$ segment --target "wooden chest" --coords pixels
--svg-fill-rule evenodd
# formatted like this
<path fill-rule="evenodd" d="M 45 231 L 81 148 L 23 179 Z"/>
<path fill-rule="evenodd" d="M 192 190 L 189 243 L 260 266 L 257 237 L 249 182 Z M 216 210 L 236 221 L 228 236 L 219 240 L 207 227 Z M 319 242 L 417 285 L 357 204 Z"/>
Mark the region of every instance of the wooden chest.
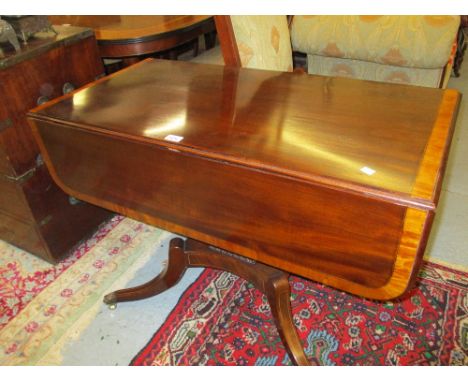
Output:
<path fill-rule="evenodd" d="M 29 115 L 46 161 L 56 182 L 68 193 L 84 200 L 263 263 L 369 298 L 388 299 L 399 296 L 411 287 L 423 255 L 437 203 L 460 98 L 459 92 L 345 79 L 156 60 L 145 62 L 97 82 L 83 90 L 36 109 Z"/>
<path fill-rule="evenodd" d="M 92 30 L 83 28 L 67 27 L 57 27 L 58 35 L 44 34 L 22 45 L 22 51 L 16 54 L 5 50 L 6 56 L 0 60 L 0 145 L 0 238 L 51 262 L 56 262 L 74 245 L 86 235 L 90 233 L 109 215 L 108 211 L 69 198 L 52 180 L 44 164 L 38 148 L 26 119 L 26 112 L 36 106 L 95 80 L 103 75 L 103 67 L 97 52 L 96 44 Z"/>

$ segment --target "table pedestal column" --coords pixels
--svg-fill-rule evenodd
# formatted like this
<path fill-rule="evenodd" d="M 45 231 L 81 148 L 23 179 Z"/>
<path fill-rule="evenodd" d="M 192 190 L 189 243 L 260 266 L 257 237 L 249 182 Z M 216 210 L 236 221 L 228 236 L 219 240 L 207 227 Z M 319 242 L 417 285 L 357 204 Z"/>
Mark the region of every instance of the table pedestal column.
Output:
<path fill-rule="evenodd" d="M 292 318 L 290 299 L 289 274 L 277 269 L 208 245 L 191 239 L 183 240 L 179 238 L 171 239 L 170 245 L 168 263 L 165 270 L 152 280 L 139 286 L 112 292 L 104 297 L 104 302 L 109 305 L 125 301 L 130 301 L 147 298 L 161 293 L 175 285 L 181 278 L 188 267 L 208 267 L 223 270 L 237 275 L 252 283 L 262 292 L 266 295 L 270 305 L 272 314 L 280 336 L 293 363 L 297 365 L 310 365 L 305 354 Z"/>

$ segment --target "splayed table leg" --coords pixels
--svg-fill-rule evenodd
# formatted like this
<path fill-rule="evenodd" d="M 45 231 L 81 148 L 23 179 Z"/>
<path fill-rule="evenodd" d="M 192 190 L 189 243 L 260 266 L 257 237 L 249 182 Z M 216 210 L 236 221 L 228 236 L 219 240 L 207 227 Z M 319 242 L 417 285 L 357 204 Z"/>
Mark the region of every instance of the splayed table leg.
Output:
<path fill-rule="evenodd" d="M 206 267 L 215 268 L 235 274 L 254 284 L 257 288 L 267 296 L 275 323 L 286 350 L 292 362 L 297 365 L 310 365 L 304 352 L 301 341 L 296 331 L 291 312 L 290 297 L 289 274 L 277 269 L 191 239 L 184 241 L 179 238 L 171 239 L 170 246 L 168 264 L 165 270 L 151 281 L 136 287 L 116 291 L 104 296 L 105 304 L 113 305 L 119 302 L 136 300 L 151 297 L 161 293 L 175 285 L 181 279 L 187 268 L 192 267 Z"/>

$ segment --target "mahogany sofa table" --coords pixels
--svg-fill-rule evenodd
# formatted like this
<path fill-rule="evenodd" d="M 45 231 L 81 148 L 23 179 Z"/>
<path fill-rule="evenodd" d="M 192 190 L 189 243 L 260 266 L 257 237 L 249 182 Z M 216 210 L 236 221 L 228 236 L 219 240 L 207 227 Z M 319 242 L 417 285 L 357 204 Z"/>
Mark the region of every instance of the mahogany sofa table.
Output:
<path fill-rule="evenodd" d="M 171 241 L 168 268 L 153 280 L 141 286 L 112 293 L 104 299 L 108 303 L 145 298 L 164 291 L 178 281 L 186 268 L 192 266 L 210 266 L 230 271 L 248 279 L 267 295 L 281 337 L 293 362 L 302 365 L 308 362 L 291 317 L 288 275 L 292 273 L 371 299 L 393 299 L 405 293 L 413 284 L 422 258 L 437 204 L 460 97 L 457 91 L 435 89 L 317 76 L 159 60 L 148 60 L 100 80 L 87 87 L 41 106 L 29 114 L 31 124 L 54 180 L 72 196 L 190 238 Z"/>

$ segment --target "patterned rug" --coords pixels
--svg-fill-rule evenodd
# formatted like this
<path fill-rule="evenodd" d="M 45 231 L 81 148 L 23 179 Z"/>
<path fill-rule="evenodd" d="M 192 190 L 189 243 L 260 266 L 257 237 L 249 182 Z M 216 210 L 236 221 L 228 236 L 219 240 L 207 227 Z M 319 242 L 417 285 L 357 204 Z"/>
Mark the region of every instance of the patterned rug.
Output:
<path fill-rule="evenodd" d="M 70 256 L 54 266 L 0 240 L 0 365 L 59 365 L 61 361 L 61 351 L 66 343 L 77 338 L 93 319 L 102 306 L 102 297 L 110 291 L 122 288 L 149 259 L 163 237 L 169 233 L 120 216 L 116 216 L 100 227 L 92 237 L 78 245 Z"/>
<path fill-rule="evenodd" d="M 419 275 L 417 287 L 403 299 L 383 303 L 365 300 L 297 277 L 290 277 L 292 295 L 291 302 L 295 324 L 309 359 L 316 364 L 325 365 L 468 365 L 468 273 L 437 264 L 426 262 Z M 132 361 L 130 365 L 289 365 L 290 361 L 278 336 L 266 298 L 250 284 L 229 273 L 207 269 L 184 294 L 166 321 L 149 342 Z"/>

